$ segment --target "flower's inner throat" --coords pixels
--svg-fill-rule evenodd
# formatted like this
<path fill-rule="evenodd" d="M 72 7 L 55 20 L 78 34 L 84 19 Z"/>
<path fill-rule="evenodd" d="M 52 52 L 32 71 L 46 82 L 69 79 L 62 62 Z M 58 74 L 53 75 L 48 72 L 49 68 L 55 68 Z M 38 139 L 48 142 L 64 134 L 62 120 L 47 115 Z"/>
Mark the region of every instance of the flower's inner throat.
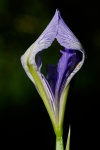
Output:
<path fill-rule="evenodd" d="M 39 67 L 42 69 L 40 66 L 42 66 L 43 63 L 43 67 L 45 67 L 45 73 L 43 73 L 44 77 L 45 75 L 45 80 L 47 80 L 49 84 L 51 89 L 54 96 L 55 97 L 60 97 L 61 94 L 64 88 L 65 84 L 66 83 L 68 78 L 73 71 L 77 65 L 82 59 L 82 54 L 81 52 L 77 50 L 67 49 L 65 48 L 64 50 L 60 50 L 60 52 L 61 53 L 57 54 L 55 49 L 53 49 L 53 52 L 46 50 L 44 50 L 49 52 L 46 54 L 48 54 L 49 58 L 45 57 L 48 56 L 46 55 L 45 54 L 44 58 L 47 58 L 42 62 L 41 55 L 42 57 L 42 52 L 37 54 L 37 59 L 36 61 L 38 69 L 39 69 Z M 58 57 L 60 56 L 60 60 Z M 55 62 L 56 59 L 56 64 Z M 52 62 L 53 60 L 53 64 Z M 49 63 L 50 61 L 50 65 Z M 58 58 L 58 61 L 57 59 Z M 45 65 L 44 64 L 45 62 Z M 42 73 L 42 71 L 41 72 Z"/>
<path fill-rule="evenodd" d="M 45 49 L 38 53 L 37 54 L 35 59 L 38 69 L 41 62 L 42 63 L 41 72 L 46 78 L 47 74 L 47 65 L 49 64 L 53 64 L 53 66 L 57 66 L 57 64 L 59 60 L 60 56 L 61 58 L 61 53 L 58 51 L 61 49 L 65 49 L 58 43 L 59 42 L 55 39 L 51 45 L 48 49 Z"/>

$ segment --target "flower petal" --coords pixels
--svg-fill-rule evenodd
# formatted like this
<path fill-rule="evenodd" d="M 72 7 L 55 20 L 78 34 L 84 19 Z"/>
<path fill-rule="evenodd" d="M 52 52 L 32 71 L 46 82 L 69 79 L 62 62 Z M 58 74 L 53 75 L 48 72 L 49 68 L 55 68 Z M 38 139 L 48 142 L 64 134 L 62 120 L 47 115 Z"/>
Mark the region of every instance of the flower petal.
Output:
<path fill-rule="evenodd" d="M 60 44 L 61 45 L 66 48 L 69 49 L 74 49 L 81 50 L 82 47 L 79 41 L 73 33 L 65 23 L 60 14 L 60 11 L 58 15 L 59 15 L 59 21 L 58 32 L 56 37 L 58 41 Z"/>
<path fill-rule="evenodd" d="M 59 92 L 59 96 L 57 97 L 60 97 L 60 94 L 62 91 L 59 91 L 62 89 L 62 85 L 64 85 L 64 83 L 66 80 L 66 79 L 74 69 L 74 68 L 76 64 L 76 54 L 75 50 L 64 49 L 66 50 L 62 51 L 61 50 L 62 56 L 59 61 L 58 64 L 57 71 L 58 73 L 56 87 L 56 94 L 58 94 Z"/>
<path fill-rule="evenodd" d="M 32 44 L 21 58 L 21 62 L 24 69 L 26 73 L 35 85 L 37 90 L 41 97 L 46 107 L 52 122 L 55 129 L 55 121 L 54 117 L 55 111 L 54 99 L 54 95 L 48 82 L 44 76 L 40 71 L 41 71 L 42 62 L 41 61 L 40 53 L 43 49 L 47 49 L 52 43 L 56 37 L 58 29 L 58 10 L 56 10 L 55 14 L 48 26 L 46 28 L 37 40 Z M 35 59 L 36 57 L 37 54 L 37 59 Z"/>
<path fill-rule="evenodd" d="M 57 79 L 57 66 L 51 65 L 47 65 L 47 77 L 46 77 L 52 90 L 53 94 L 54 95 L 55 95 L 55 91 Z"/>
<path fill-rule="evenodd" d="M 63 54 L 59 61 L 58 65 L 59 79 L 56 81 L 58 82 L 56 87 L 59 88 L 59 87 L 61 83 L 63 77 L 64 79 L 63 75 L 64 73 L 66 74 L 65 78 L 68 78 L 66 82 L 66 87 L 70 81 L 75 74 L 82 66 L 84 62 L 85 56 L 83 48 L 80 42 L 77 38 L 65 23 L 61 16 L 59 11 L 58 10 L 59 21 L 58 30 L 56 38 L 57 40 L 60 44 L 60 45 L 64 47 L 66 52 L 63 52 Z M 73 61 L 69 63 L 71 64 L 68 64 L 69 62 L 68 63 L 70 56 L 72 60 Z M 75 52 L 76 54 L 72 53 Z M 78 57 L 79 59 L 79 60 L 77 59 Z M 76 61 L 76 63 L 73 62 Z M 70 70 L 68 68 L 69 66 Z M 67 52 L 69 51 L 70 53 Z M 68 70 L 67 72 L 65 71 Z"/>
<path fill-rule="evenodd" d="M 65 69 L 64 67 L 65 71 L 62 77 L 62 80 L 60 81 L 61 83 L 59 93 L 59 95 L 62 93 L 65 85 L 67 86 L 71 79 L 71 77 L 69 81 L 68 78 L 70 77 L 71 73 L 75 72 L 74 71 L 74 70 L 79 62 L 81 62 L 82 58 L 82 53 L 76 50 L 69 50 L 65 49 L 65 53 L 67 53 L 62 55 L 67 55 L 67 59 Z M 62 60 L 63 58 L 65 56 L 62 56 Z M 59 66 L 58 67 L 59 69 Z"/>
<path fill-rule="evenodd" d="M 21 60 L 23 67 L 25 70 L 27 74 L 34 84 L 35 84 L 35 82 L 32 76 L 29 72 L 27 66 L 27 61 L 32 65 L 38 70 L 40 69 L 38 65 L 37 65 L 35 60 L 36 54 L 37 54 L 44 49 L 48 48 L 51 45 L 55 38 L 57 33 L 58 23 L 58 11 L 56 11 L 54 16 L 49 24 L 37 40 L 32 44 L 21 58 Z M 42 65 L 40 64 L 39 64 L 40 66 Z"/>

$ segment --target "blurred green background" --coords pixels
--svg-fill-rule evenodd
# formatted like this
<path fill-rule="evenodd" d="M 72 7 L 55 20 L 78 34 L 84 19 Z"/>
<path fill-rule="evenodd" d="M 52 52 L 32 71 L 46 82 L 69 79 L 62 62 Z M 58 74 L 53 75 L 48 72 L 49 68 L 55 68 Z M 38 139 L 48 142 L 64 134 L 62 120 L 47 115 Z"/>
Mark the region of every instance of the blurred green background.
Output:
<path fill-rule="evenodd" d="M 55 142 L 55 138 L 51 124 L 47 113 L 41 99 L 38 94 L 34 86 L 25 73 L 20 62 L 20 58 L 30 45 L 35 41 L 45 28 L 50 21 L 53 16 L 55 12 L 56 7 L 58 7 L 64 20 L 70 28 L 79 39 L 83 45 L 86 53 L 86 59 L 84 65 L 77 75 L 75 79 L 74 87 L 69 97 L 65 119 L 64 127 L 65 133 L 64 131 L 65 142 L 68 128 L 68 122 L 71 122 L 72 126 L 72 149 L 89 149 L 91 146 L 91 141 L 95 142 L 93 136 L 96 137 L 99 129 L 98 125 L 99 111 L 99 88 L 100 82 L 99 78 L 100 74 L 100 12 L 100 6 L 99 2 L 95 1 L 77 0 L 68 0 L 70 1 L 62 0 L 55 1 L 45 0 L 0 0 L 0 133 L 1 143 L 4 143 L 3 146 L 13 147 L 12 144 L 13 143 L 15 147 L 21 144 L 23 148 L 27 146 L 33 149 L 35 145 L 38 149 L 42 148 L 47 149 L 54 149 Z M 56 63 L 60 55 L 58 51 L 60 47 L 55 41 L 49 50 L 43 52 L 43 60 L 44 64 L 49 63 Z M 44 65 L 43 72 L 45 72 L 45 65 Z"/>

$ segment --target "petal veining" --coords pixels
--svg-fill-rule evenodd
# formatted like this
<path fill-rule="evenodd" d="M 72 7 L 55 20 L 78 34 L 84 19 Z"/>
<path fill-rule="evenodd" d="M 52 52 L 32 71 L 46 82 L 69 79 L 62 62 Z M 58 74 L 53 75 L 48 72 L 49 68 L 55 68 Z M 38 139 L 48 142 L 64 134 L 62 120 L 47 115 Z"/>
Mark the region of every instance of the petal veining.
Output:
<path fill-rule="evenodd" d="M 79 41 L 73 33 L 65 23 L 60 15 L 60 12 L 59 14 L 59 22 L 58 29 L 58 33 L 56 37 L 58 41 L 60 44 L 61 45 L 66 48 L 69 49 L 76 49 L 81 50 L 82 47 Z"/>

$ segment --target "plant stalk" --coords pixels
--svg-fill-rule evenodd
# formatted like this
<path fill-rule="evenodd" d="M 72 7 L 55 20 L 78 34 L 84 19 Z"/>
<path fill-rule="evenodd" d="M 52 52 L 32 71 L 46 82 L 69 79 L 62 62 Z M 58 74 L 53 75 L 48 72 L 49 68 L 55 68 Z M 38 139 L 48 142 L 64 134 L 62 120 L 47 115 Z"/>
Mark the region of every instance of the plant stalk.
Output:
<path fill-rule="evenodd" d="M 64 150 L 63 140 L 62 136 L 60 137 L 56 136 L 56 150 Z"/>

